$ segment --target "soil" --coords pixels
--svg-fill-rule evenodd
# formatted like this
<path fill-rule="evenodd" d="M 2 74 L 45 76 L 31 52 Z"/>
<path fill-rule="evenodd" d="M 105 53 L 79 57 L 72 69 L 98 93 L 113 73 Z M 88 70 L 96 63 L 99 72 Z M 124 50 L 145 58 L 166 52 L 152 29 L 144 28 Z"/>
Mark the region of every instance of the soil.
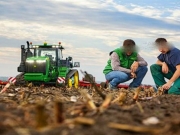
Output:
<path fill-rule="evenodd" d="M 177 95 L 167 95 L 155 96 L 151 99 L 143 100 L 138 100 L 138 102 L 134 102 L 131 95 L 131 92 L 127 93 L 131 96 L 127 96 L 126 101 L 122 104 L 116 103 L 112 103 L 105 108 L 102 112 L 93 109 L 87 105 L 87 99 L 80 93 L 81 89 L 76 90 L 72 89 L 65 88 L 45 87 L 44 86 L 36 87 L 31 86 L 27 87 L 23 87 L 11 86 L 6 92 L 0 94 L 0 134 L 5 135 L 110 135 L 148 135 L 152 134 L 167 135 L 180 135 L 180 97 Z M 97 94 L 95 90 L 91 89 L 85 89 L 92 99 L 96 107 L 99 108 L 102 104 L 104 100 Z M 126 129 L 115 129 L 109 126 L 109 123 L 125 124 L 133 127 Z M 156 124 L 146 125 L 142 121 L 150 117 L 156 117 L 160 122 Z M 112 94 L 112 100 L 114 100 L 119 94 L 121 90 L 115 91 L 110 91 L 105 89 L 101 91 L 106 95 Z M 158 132 L 144 131 L 133 131 L 136 127 L 152 129 L 152 130 L 158 130 Z M 57 109 L 55 105 L 60 104 L 61 107 L 61 102 L 63 107 L 64 108 L 60 108 L 61 111 L 57 121 Z M 88 118 L 84 121 L 75 122 L 76 118 Z M 72 96 L 78 100 L 75 102 L 71 100 Z M 87 121 L 91 121 L 90 123 Z"/>

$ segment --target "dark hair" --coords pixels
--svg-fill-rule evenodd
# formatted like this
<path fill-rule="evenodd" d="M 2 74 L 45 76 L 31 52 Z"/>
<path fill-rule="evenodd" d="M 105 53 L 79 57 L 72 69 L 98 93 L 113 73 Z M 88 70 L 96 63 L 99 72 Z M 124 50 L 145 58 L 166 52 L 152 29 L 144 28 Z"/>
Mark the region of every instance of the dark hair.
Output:
<path fill-rule="evenodd" d="M 124 39 L 123 46 L 135 45 L 135 42 L 131 39 L 126 39 L 125 41 Z"/>
<path fill-rule="evenodd" d="M 164 38 L 157 38 L 155 41 L 155 43 L 160 44 L 158 43 L 166 42 L 168 41 Z"/>

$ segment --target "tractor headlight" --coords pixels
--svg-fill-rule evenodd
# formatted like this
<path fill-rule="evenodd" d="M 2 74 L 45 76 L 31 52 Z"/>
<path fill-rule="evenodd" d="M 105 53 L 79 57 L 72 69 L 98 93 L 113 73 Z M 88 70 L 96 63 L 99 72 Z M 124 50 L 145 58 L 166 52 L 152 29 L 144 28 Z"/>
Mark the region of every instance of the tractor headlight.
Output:
<path fill-rule="evenodd" d="M 47 61 L 45 60 L 38 60 L 35 62 L 39 63 L 43 63 Z"/>
<path fill-rule="evenodd" d="M 33 60 L 26 60 L 27 63 L 33 63 L 35 61 Z"/>
<path fill-rule="evenodd" d="M 35 45 L 33 45 L 32 48 L 39 48 L 39 46 Z"/>

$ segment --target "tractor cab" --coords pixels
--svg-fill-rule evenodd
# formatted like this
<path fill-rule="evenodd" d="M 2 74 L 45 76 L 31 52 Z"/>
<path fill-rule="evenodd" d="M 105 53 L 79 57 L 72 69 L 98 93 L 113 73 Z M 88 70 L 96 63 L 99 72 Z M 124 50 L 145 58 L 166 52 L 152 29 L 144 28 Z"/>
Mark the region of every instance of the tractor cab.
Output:
<path fill-rule="evenodd" d="M 34 49 L 34 57 L 48 57 L 52 65 L 60 67 L 61 66 L 65 66 L 70 68 L 74 68 L 73 67 L 72 57 L 69 56 L 68 58 L 64 59 L 63 60 L 62 50 L 64 50 L 64 47 L 62 47 L 60 42 L 59 41 L 59 45 L 47 45 L 45 42 L 43 46 L 41 45 L 36 45 L 32 46 Z M 77 68 L 79 66 L 76 66 L 77 64 L 76 62 L 75 65 Z"/>

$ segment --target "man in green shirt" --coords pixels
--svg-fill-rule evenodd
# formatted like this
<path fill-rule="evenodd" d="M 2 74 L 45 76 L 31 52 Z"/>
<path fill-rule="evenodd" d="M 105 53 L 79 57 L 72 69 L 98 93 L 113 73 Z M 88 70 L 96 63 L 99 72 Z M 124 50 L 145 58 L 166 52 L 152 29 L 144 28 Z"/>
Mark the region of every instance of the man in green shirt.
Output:
<path fill-rule="evenodd" d="M 122 47 L 120 48 L 115 49 L 114 51 L 110 52 L 110 57 L 104 70 L 103 71 L 103 72 L 105 75 L 106 80 L 109 82 L 110 89 L 116 89 L 118 84 L 121 83 L 128 81 L 131 79 L 133 79 L 129 86 L 131 88 L 135 88 L 140 86 L 143 79 L 147 72 L 147 63 L 137 52 L 135 48 L 136 48 L 135 42 L 133 40 L 129 39 L 125 40 Z"/>

